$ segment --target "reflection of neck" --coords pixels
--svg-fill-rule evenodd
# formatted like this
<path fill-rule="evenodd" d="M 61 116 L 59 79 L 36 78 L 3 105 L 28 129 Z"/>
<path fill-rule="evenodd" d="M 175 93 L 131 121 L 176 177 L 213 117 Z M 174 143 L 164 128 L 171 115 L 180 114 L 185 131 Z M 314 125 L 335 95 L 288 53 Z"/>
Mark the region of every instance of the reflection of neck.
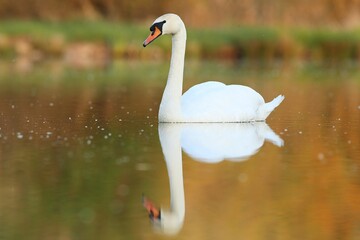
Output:
<path fill-rule="evenodd" d="M 159 135 L 163 153 L 165 158 L 169 177 L 170 185 L 171 203 L 170 212 L 166 212 L 162 211 L 162 218 L 165 218 L 161 221 L 168 221 L 163 223 L 166 229 L 165 223 L 170 228 L 176 229 L 178 231 L 182 226 L 185 214 L 185 209 L 184 188 L 183 184 L 182 161 L 182 155 L 180 141 L 180 136 L 181 126 L 178 124 L 159 124 Z"/>

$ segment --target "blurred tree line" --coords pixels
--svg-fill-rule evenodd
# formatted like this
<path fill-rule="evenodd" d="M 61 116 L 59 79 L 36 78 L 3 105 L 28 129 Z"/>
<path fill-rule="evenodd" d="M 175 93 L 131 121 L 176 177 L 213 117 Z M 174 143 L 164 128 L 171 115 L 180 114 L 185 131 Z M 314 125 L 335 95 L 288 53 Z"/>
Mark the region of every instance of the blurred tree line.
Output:
<path fill-rule="evenodd" d="M 0 19 L 12 19 L 16 18 L 25 19 L 57 20 L 72 19 L 89 19 L 94 20 L 101 19 L 134 21 L 153 18 L 165 12 L 175 12 L 182 16 L 190 25 L 197 26 L 227 24 L 235 24 L 288 25 L 325 25 L 345 27 L 355 27 L 360 26 L 360 0 L 277 0 L 273 1 L 261 0 L 187 0 L 180 1 L 168 0 L 66 0 L 59 1 L 57 0 L 19 0 L 15 1 L 7 0 L 0 0 Z"/>

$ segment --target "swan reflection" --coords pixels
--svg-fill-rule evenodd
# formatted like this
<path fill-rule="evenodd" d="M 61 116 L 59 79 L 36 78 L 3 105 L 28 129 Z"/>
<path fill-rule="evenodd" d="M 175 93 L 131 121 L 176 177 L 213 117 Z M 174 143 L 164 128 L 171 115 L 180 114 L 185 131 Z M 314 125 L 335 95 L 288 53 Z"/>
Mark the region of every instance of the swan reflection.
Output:
<path fill-rule="evenodd" d="M 271 130 L 269 126 L 264 122 L 256 122 L 252 123 L 246 123 L 208 124 L 185 124 L 181 126 L 172 126 L 176 128 L 182 127 L 177 131 L 181 131 L 181 145 L 184 151 L 193 158 L 200 161 L 210 163 L 216 163 L 226 159 L 232 161 L 240 161 L 245 160 L 256 153 L 262 146 L 265 140 L 269 141 L 279 147 L 283 145 L 283 140 Z"/>
<path fill-rule="evenodd" d="M 143 198 L 143 205 L 147 210 L 152 221 L 157 229 L 166 234 L 172 235 L 178 233 L 181 229 L 183 225 L 185 214 L 185 202 L 182 165 L 182 150 L 194 159 L 200 161 L 208 163 L 216 163 L 226 159 L 232 161 L 242 161 L 247 159 L 254 154 L 261 148 L 265 141 L 268 141 L 279 147 L 283 146 L 283 140 L 271 130 L 265 122 L 223 124 L 217 124 L 213 123 L 207 124 L 182 124 L 160 123 L 158 128 L 160 141 L 166 164 L 169 178 L 171 201 L 169 210 L 159 209 L 146 197 Z"/>

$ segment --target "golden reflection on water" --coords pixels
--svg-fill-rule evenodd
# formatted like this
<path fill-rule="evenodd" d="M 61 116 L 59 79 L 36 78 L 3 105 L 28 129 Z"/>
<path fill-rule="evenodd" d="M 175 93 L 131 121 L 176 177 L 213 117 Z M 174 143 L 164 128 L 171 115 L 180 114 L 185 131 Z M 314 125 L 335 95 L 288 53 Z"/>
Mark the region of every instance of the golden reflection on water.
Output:
<path fill-rule="evenodd" d="M 143 192 L 165 209 L 170 209 L 170 197 L 168 173 L 160 145 L 156 116 L 163 85 L 161 73 L 144 80 L 133 72 L 138 69 L 130 63 L 116 72 L 110 70 L 92 71 L 61 71 L 49 74 L 43 69 L 25 74 L 10 72 L 2 75 L 0 95 L 0 237 L 7 239 L 100 239 L 167 239 L 166 235 L 154 231 L 141 202 Z M 247 72 L 243 68 L 237 71 L 221 65 L 220 74 L 228 71 L 230 76 L 223 76 L 229 82 L 229 78 L 253 86 L 268 100 L 280 92 L 286 96 L 285 101 L 270 116 L 267 122 L 271 129 L 284 140 L 284 146 L 280 148 L 266 141 L 253 156 L 242 162 L 223 161 L 214 165 L 197 161 L 186 154 L 182 154 L 183 177 L 186 213 L 182 227 L 172 239 L 357 239 L 360 235 L 360 134 L 360 88 L 356 73 L 341 75 L 332 74 L 319 76 L 306 73 L 301 69 L 279 70 L 278 74 L 272 75 L 265 72 Z M 184 87 L 209 76 L 201 75 L 200 79 L 196 78 L 198 71 L 208 71 L 208 66 L 189 66 L 189 79 Z"/>

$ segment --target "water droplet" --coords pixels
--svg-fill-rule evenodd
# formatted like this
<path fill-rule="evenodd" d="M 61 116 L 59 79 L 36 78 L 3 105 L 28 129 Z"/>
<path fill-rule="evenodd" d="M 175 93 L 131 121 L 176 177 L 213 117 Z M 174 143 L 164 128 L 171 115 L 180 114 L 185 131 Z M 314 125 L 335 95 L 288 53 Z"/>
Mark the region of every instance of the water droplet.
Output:
<path fill-rule="evenodd" d="M 136 170 L 141 171 L 146 171 L 150 170 L 150 165 L 146 163 L 138 163 L 136 166 Z"/>
<path fill-rule="evenodd" d="M 318 156 L 317 156 L 320 161 L 324 160 L 325 156 L 323 153 L 319 153 Z"/>
<path fill-rule="evenodd" d="M 239 173 L 238 180 L 242 183 L 243 183 L 247 182 L 248 178 L 247 174 L 243 173 L 241 173 L 240 175 Z"/>
<path fill-rule="evenodd" d="M 89 208 L 85 208 L 81 210 L 79 214 L 79 217 L 83 223 L 90 224 L 92 223 L 95 218 L 95 214 L 93 210 Z"/>
<path fill-rule="evenodd" d="M 116 162 L 117 165 L 121 165 L 121 164 L 129 162 L 129 160 L 130 160 L 128 156 L 124 156 L 122 157 L 117 159 Z"/>
<path fill-rule="evenodd" d="M 23 138 L 23 134 L 19 132 L 17 132 L 17 137 L 18 139 L 22 139 Z"/>
<path fill-rule="evenodd" d="M 117 192 L 119 195 L 124 196 L 128 195 L 129 191 L 129 186 L 124 184 L 122 184 L 118 187 Z"/>

